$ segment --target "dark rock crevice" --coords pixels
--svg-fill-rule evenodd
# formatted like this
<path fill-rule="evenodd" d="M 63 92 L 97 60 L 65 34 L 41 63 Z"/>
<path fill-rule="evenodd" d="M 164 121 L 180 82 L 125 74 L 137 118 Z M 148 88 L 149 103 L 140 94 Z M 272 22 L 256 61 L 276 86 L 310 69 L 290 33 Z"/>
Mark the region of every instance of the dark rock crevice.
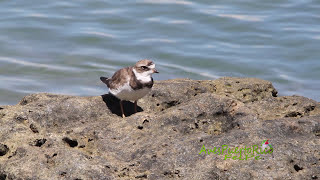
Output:
<path fill-rule="evenodd" d="M 73 148 L 77 146 L 78 146 L 78 144 L 77 140 L 68 138 L 69 137 L 64 137 L 62 140 L 66 143 L 71 147 Z"/>
<path fill-rule="evenodd" d="M 30 144 L 30 145 L 40 147 L 46 143 L 47 139 L 43 138 L 44 139 L 37 139 L 31 143 Z"/>
<path fill-rule="evenodd" d="M 0 173 L 0 180 L 6 180 L 7 176 L 6 174 L 2 173 Z"/>
<path fill-rule="evenodd" d="M 9 150 L 8 146 L 4 144 L 0 144 L 0 156 L 3 156 L 7 154 Z"/>

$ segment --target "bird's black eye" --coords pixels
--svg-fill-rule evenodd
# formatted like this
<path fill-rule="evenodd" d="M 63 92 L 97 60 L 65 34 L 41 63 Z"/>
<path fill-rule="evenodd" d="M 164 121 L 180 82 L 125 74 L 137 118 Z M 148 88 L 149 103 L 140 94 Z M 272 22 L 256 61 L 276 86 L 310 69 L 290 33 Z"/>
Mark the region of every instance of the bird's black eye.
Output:
<path fill-rule="evenodd" d="M 147 70 L 149 68 L 146 66 L 142 66 L 140 67 L 144 70 Z"/>

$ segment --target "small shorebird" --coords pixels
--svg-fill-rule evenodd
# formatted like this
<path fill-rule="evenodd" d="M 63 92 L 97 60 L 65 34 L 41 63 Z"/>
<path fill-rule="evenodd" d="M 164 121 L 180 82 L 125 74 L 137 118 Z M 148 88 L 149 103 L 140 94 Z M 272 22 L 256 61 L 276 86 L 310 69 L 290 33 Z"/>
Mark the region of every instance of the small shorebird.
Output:
<path fill-rule="evenodd" d="M 120 100 L 120 106 L 123 119 L 125 117 L 122 100 L 130 101 L 134 101 L 135 112 L 137 112 L 137 101 L 144 96 L 150 92 L 153 85 L 153 81 L 152 74 L 158 72 L 155 68 L 155 64 L 150 60 L 145 59 L 137 62 L 134 67 L 129 67 L 123 68 L 115 72 L 111 78 L 101 77 L 100 76 L 100 80 L 108 86 L 109 92 Z"/>

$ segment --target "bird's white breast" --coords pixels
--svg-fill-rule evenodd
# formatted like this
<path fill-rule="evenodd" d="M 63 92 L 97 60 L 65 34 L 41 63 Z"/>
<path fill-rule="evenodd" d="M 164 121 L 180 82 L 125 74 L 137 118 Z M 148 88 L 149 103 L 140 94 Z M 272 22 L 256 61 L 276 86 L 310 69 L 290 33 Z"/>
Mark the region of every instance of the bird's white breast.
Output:
<path fill-rule="evenodd" d="M 147 71 L 148 72 L 138 73 L 134 68 L 133 71 L 137 79 L 138 80 L 144 83 L 147 83 L 151 81 L 151 72 Z"/>
<path fill-rule="evenodd" d="M 110 89 L 110 93 L 111 93 L 115 96 L 122 100 L 135 101 L 143 97 L 151 91 L 151 88 L 146 88 L 148 87 L 142 88 L 144 89 L 133 90 L 129 84 L 129 81 L 122 86 L 117 89 Z"/>

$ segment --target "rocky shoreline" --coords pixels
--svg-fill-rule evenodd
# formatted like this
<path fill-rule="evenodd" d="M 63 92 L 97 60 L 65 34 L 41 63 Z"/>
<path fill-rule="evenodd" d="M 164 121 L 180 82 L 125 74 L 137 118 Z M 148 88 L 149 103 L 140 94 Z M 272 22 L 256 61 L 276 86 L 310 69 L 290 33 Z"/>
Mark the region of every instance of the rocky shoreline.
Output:
<path fill-rule="evenodd" d="M 50 94 L 46 93 L 32 94 L 25 97 L 15 106 L 0 106 L 0 179 L 134 179 L 320 179 L 320 103 L 301 96 L 289 96 L 277 97 L 277 92 L 270 82 L 253 78 L 235 78 L 228 77 L 215 80 L 200 81 L 185 79 L 178 79 L 163 81 L 156 81 L 151 93 L 139 101 L 139 113 L 133 114 L 133 102 L 124 102 L 127 118 L 120 118 L 120 107 L 117 99 L 108 94 L 99 96 L 83 97 Z M 229 158 L 225 159 L 226 154 L 200 153 L 203 146 L 210 149 L 224 145 L 231 147 L 246 147 L 254 145 L 261 145 L 261 141 L 268 138 L 274 149 L 273 154 L 258 154 L 259 159 L 251 158 L 242 160 Z"/>

